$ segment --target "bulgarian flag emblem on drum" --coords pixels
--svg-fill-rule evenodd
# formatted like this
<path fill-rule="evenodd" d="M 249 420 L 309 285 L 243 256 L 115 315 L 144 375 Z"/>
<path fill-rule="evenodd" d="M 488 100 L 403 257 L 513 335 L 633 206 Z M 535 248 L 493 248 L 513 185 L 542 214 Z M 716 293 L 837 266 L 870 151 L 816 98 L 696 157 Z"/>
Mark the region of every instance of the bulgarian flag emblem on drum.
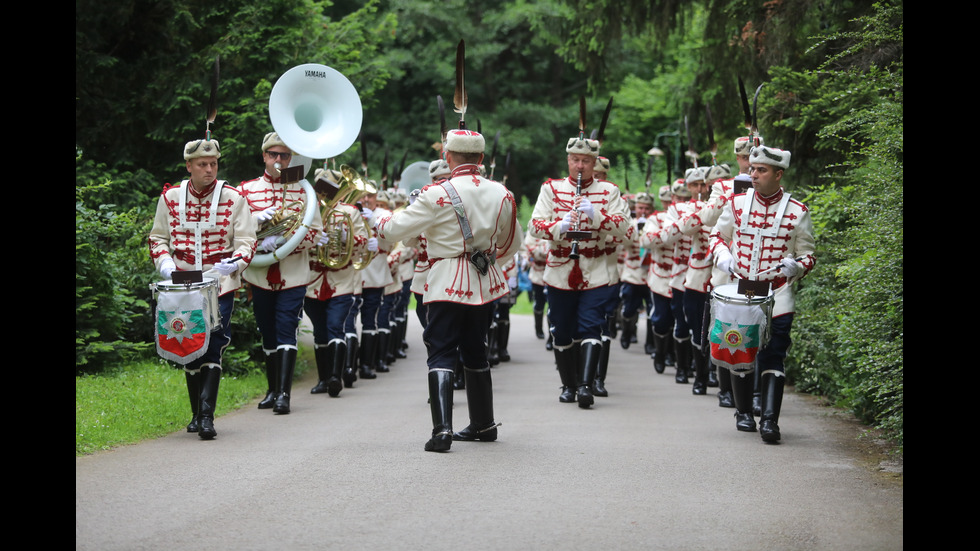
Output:
<path fill-rule="evenodd" d="M 760 305 L 732 304 L 714 300 L 712 306 L 713 322 L 709 336 L 712 360 L 718 365 L 737 372 L 752 370 L 761 344 L 768 316 Z"/>
<path fill-rule="evenodd" d="M 207 350 L 210 339 L 210 330 L 206 321 L 207 317 L 204 295 L 197 292 L 173 292 L 161 291 L 158 298 L 156 316 L 157 352 L 161 357 L 184 365 L 202 356 Z"/>

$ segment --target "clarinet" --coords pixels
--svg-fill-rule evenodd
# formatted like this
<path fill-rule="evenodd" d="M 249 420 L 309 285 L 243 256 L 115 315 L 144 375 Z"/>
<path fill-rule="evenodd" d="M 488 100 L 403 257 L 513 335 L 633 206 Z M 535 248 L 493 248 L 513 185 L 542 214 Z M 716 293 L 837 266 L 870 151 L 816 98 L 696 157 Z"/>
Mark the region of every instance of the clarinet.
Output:
<path fill-rule="evenodd" d="M 574 260 L 580 257 L 579 250 L 579 240 L 591 238 L 591 231 L 580 231 L 580 221 L 581 213 L 579 213 L 579 217 L 577 217 L 573 230 L 567 232 L 567 237 L 573 240 L 569 258 Z M 576 193 L 576 197 L 581 197 L 582 172 L 579 172 L 577 178 Z"/>

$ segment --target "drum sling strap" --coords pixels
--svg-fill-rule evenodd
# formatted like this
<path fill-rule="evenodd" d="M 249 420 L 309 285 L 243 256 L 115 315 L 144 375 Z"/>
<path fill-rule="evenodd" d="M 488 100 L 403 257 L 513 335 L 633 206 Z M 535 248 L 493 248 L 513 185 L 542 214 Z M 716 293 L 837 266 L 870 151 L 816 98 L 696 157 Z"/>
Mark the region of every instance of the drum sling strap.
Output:
<path fill-rule="evenodd" d="M 472 248 L 474 237 L 470 225 L 466 216 L 462 201 L 455 189 L 447 179 L 439 184 L 446 192 L 450 198 L 453 208 L 463 234 L 465 243 Z M 484 276 L 490 267 L 495 261 L 495 255 L 487 255 L 481 250 L 476 250 L 469 259 Z M 464 256 L 466 252 L 464 249 Z"/>
<path fill-rule="evenodd" d="M 202 271 L 202 231 L 216 227 L 218 207 L 220 197 L 220 192 L 225 182 L 219 180 L 215 182 L 215 188 L 211 198 L 208 216 L 206 221 L 188 222 L 187 217 L 187 199 L 189 180 L 184 180 L 181 184 L 179 195 L 178 214 L 178 221 L 179 227 L 193 229 L 194 233 L 194 248 L 195 270 Z"/>
<path fill-rule="evenodd" d="M 763 238 L 773 238 L 777 237 L 783 215 L 790 199 L 790 194 L 784 191 L 777 208 L 773 224 L 766 228 L 756 228 L 749 225 L 755 194 L 754 189 L 750 188 L 745 193 L 746 197 L 739 228 L 740 234 L 752 236 L 752 254 L 749 269 L 749 274 L 758 274 L 762 255 Z"/>

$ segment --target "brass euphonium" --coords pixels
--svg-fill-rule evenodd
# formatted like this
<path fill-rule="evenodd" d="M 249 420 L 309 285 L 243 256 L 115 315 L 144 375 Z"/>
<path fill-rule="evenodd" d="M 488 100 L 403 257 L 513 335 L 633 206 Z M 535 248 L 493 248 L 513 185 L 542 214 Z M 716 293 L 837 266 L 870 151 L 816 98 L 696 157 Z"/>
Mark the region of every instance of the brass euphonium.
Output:
<path fill-rule="evenodd" d="M 341 176 L 337 185 L 319 180 L 316 187 L 322 208 L 321 215 L 324 225 L 325 231 L 330 231 L 330 238 L 325 246 L 318 246 L 316 250 L 317 260 L 326 267 L 334 269 L 344 268 L 350 262 L 356 271 L 367 266 L 374 257 L 375 253 L 368 251 L 354 255 L 355 231 L 356 222 L 351 215 L 336 208 L 339 203 L 356 204 L 363 196 L 376 193 L 376 188 L 347 165 L 341 165 Z M 367 235 L 371 236 L 371 230 L 364 218 L 358 214 Z"/>
<path fill-rule="evenodd" d="M 343 188 L 347 191 L 341 201 L 348 204 L 353 205 L 357 204 L 365 195 L 377 194 L 377 188 L 370 182 L 347 165 L 341 165 L 341 171 L 344 182 Z M 376 255 L 376 251 L 369 251 L 365 250 L 354 257 L 352 264 L 355 270 L 361 270 L 365 268 L 369 265 Z M 362 216 L 360 216 L 361 221 L 365 229 L 368 236 L 372 236 L 373 232 L 366 219 Z"/>

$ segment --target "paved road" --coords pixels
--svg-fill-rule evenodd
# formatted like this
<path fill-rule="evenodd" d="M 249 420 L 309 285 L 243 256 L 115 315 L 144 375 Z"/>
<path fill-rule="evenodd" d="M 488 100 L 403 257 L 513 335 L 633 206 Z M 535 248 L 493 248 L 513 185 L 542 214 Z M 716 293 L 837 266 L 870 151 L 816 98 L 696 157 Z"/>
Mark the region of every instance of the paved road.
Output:
<path fill-rule="evenodd" d="M 903 485 L 869 470 L 848 441 L 853 435 L 846 422 L 806 397 L 787 393 L 781 418 L 782 444 L 764 445 L 758 435 L 736 432 L 731 410 L 718 408 L 713 388 L 708 397 L 692 397 L 689 385 L 676 385 L 671 371 L 657 376 L 642 348 L 614 349 L 607 384 L 610 394 L 589 410 L 557 402 L 559 381 L 551 356 L 534 336 L 530 316 L 514 316 L 510 361 L 493 369 L 496 418 L 503 423 L 497 443 L 456 442 L 448 454 L 423 452 L 431 428 L 420 329 L 412 318 L 409 355 L 375 380 L 359 382 L 336 398 L 308 394 L 314 373 L 296 383 L 291 414 L 279 416 L 250 407 L 217 419 L 218 438 L 207 443 L 186 432 L 76 460 L 76 550 L 211 549 L 343 550 L 666 549 L 789 549 L 890 550 L 903 548 Z M 467 424 L 465 394 L 457 391 L 455 428 Z"/>

